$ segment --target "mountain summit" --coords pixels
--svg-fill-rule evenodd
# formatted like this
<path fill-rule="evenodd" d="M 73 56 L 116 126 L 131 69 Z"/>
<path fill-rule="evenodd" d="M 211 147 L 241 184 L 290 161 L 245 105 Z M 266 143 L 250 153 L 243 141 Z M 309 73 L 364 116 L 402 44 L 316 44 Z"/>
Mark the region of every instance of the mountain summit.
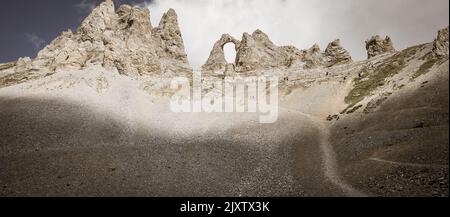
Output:
<path fill-rule="evenodd" d="M 188 61 L 177 19 L 177 13 L 172 9 L 164 14 L 158 27 L 152 27 L 150 20 L 150 11 L 146 8 L 136 6 L 122 5 L 116 10 L 112 0 L 106 0 L 96 7 L 75 32 L 69 30 L 63 33 L 37 54 L 36 59 L 22 58 L 17 63 L 15 71 L 31 75 L 46 74 L 64 70 L 80 70 L 87 67 L 96 66 L 101 66 L 109 70 L 115 71 L 125 75 L 136 76 L 150 74 L 161 74 L 173 67 L 181 67 L 188 68 Z"/>

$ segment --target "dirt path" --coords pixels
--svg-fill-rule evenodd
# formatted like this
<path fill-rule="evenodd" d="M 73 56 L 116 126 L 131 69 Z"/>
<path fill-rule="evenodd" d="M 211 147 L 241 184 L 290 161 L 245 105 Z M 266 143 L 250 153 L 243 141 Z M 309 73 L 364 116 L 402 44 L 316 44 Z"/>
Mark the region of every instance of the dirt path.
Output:
<path fill-rule="evenodd" d="M 368 160 L 377 162 L 389 164 L 401 166 L 417 167 L 422 168 L 449 168 L 449 165 L 445 165 L 429 164 L 408 163 L 404 162 L 399 162 L 387 160 L 382 159 L 378 158 L 369 158 Z"/>
<path fill-rule="evenodd" d="M 291 112 L 296 113 L 300 115 L 308 117 L 318 130 L 319 134 L 317 136 L 319 140 L 320 148 L 322 156 L 321 155 L 323 173 L 328 180 L 343 191 L 346 196 L 355 197 L 363 197 L 367 196 L 366 194 L 346 183 L 340 175 L 332 146 L 329 139 L 330 137 L 330 130 L 325 119 L 300 112 L 286 109 L 280 109 L 282 110 Z"/>
<path fill-rule="evenodd" d="M 324 123 L 319 121 L 315 121 L 322 133 L 323 132 L 320 138 L 320 143 L 323 156 L 324 172 L 327 178 L 334 184 L 340 188 L 345 192 L 347 196 L 354 197 L 364 197 L 368 195 L 356 189 L 349 184 L 344 181 L 340 175 L 336 161 L 335 154 L 331 145 L 329 138 L 329 131 L 328 127 L 326 127 Z"/>

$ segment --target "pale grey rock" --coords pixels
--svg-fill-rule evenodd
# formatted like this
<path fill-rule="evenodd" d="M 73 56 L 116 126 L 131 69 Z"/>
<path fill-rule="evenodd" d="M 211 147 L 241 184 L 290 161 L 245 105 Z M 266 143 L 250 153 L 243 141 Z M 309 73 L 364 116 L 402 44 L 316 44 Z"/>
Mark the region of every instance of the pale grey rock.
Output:
<path fill-rule="evenodd" d="M 112 29 L 116 26 L 117 18 L 117 14 L 115 13 L 115 9 L 114 4 L 112 0 L 106 0 L 103 2 L 91 12 L 91 13 L 81 24 L 77 31 L 77 32 L 81 37 L 82 40 L 97 41 L 102 40 L 102 36 L 104 31 L 108 29 Z"/>
<path fill-rule="evenodd" d="M 14 61 L 12 62 L 4 63 L 0 63 L 0 71 L 3 70 L 10 69 L 16 66 L 16 62 L 18 61 Z"/>
<path fill-rule="evenodd" d="M 386 36 L 384 40 L 380 35 L 376 35 L 365 41 L 366 45 L 367 54 L 369 59 L 376 56 L 389 52 L 394 52 L 396 51 L 394 47 L 393 43 L 389 36 Z"/>
<path fill-rule="evenodd" d="M 286 67 L 289 61 L 281 49 L 274 44 L 265 33 L 260 30 L 256 30 L 252 35 L 244 34 L 242 42 L 237 55 L 237 71 L 248 71 L 262 69 L 267 69 L 281 67 Z"/>
<path fill-rule="evenodd" d="M 37 57 L 28 64 L 38 70 L 47 70 L 51 72 L 74 70 L 79 70 L 86 67 L 99 66 L 126 75 L 135 76 L 157 74 L 163 73 L 170 67 L 188 68 L 187 56 L 185 50 L 175 11 L 171 9 L 164 15 L 158 28 L 153 28 L 150 22 L 150 11 L 146 8 L 136 6 L 122 5 L 115 11 L 113 0 L 105 0 L 84 20 L 75 33 L 70 30 L 64 32 L 38 53 Z M 25 59 L 16 66 L 16 71 L 21 72 L 28 69 L 24 64 Z"/>
<path fill-rule="evenodd" d="M 352 61 L 352 59 L 348 51 L 341 46 L 340 41 L 341 40 L 337 39 L 330 43 L 329 43 L 324 53 L 325 60 L 325 66 L 330 67 L 339 64 L 343 64 L 348 63 Z"/>
<path fill-rule="evenodd" d="M 438 33 L 437 37 L 434 41 L 433 44 L 433 48 L 432 52 L 434 56 L 442 58 L 448 58 L 449 56 L 449 27 L 448 27 L 438 31 Z"/>
<path fill-rule="evenodd" d="M 32 60 L 28 57 L 20 57 L 16 63 L 15 72 L 17 73 L 21 73 L 29 71 L 33 69 L 32 62 Z"/>
<path fill-rule="evenodd" d="M 118 20 L 117 25 L 113 31 L 105 31 L 103 35 L 103 43 L 105 47 L 103 64 L 106 68 L 113 69 L 117 69 L 119 73 L 127 75 L 135 75 L 157 74 L 161 73 L 162 69 L 161 63 L 158 56 L 155 51 L 157 46 L 152 36 L 152 27 L 150 21 L 150 13 L 147 8 L 133 7 L 126 5 L 121 5 L 117 11 Z M 97 59 L 101 59 L 101 57 L 97 57 Z"/>
<path fill-rule="evenodd" d="M 314 44 L 312 47 L 304 51 L 303 58 L 302 56 L 302 61 L 306 63 L 305 64 L 304 68 L 314 68 L 320 66 L 322 66 L 324 62 L 324 58 L 323 53 L 320 49 L 320 47 L 318 44 Z"/>
<path fill-rule="evenodd" d="M 305 55 L 305 51 L 300 50 L 294 46 L 281 46 L 278 48 L 282 53 L 283 57 L 285 60 L 285 65 L 288 67 L 303 66 L 305 65 L 303 61 L 303 59 Z"/>
<path fill-rule="evenodd" d="M 256 30 L 252 35 L 247 34 L 249 33 L 244 33 L 239 47 L 237 52 L 236 63 L 236 71 L 241 72 L 251 71 L 263 69 L 267 69 L 281 67 L 287 67 L 291 61 L 286 54 L 286 49 L 281 49 L 273 43 L 265 33 L 260 30 Z"/>
<path fill-rule="evenodd" d="M 220 39 L 216 42 L 215 43 L 209 57 L 207 61 L 202 67 L 202 71 L 212 71 L 210 72 L 220 71 L 224 69 L 227 65 L 228 64 L 225 58 L 224 50 L 224 46 L 229 43 L 233 43 L 235 46 L 236 52 L 240 45 L 240 41 L 231 36 L 227 34 L 223 34 Z"/>
<path fill-rule="evenodd" d="M 300 67 L 308 69 L 318 67 L 330 67 L 339 64 L 350 63 L 352 59 L 348 51 L 341 46 L 339 39 L 334 41 L 329 44 L 326 50 L 322 52 L 317 44 L 306 50 L 300 50 L 293 46 L 276 46 L 262 30 L 256 30 L 252 35 L 244 33 L 240 42 L 226 34 L 219 40 L 215 44 L 207 61 L 202 68 L 203 71 L 223 71 L 227 63 L 224 56 L 223 47 L 227 43 L 232 43 L 236 44 L 237 56 L 236 54 L 235 69 L 238 72 L 246 72 L 258 70 L 265 70 L 275 68 L 285 68 Z"/>
<path fill-rule="evenodd" d="M 232 77 L 236 76 L 235 64 L 229 63 L 225 65 L 225 70 L 223 74 L 228 77 Z"/>
<path fill-rule="evenodd" d="M 259 53 L 259 49 L 256 47 L 258 46 L 252 36 L 247 33 L 244 33 L 242 37 L 241 43 L 238 49 L 236 56 L 236 67 L 237 71 L 248 71 L 255 70 L 259 68 L 262 68 L 262 62 Z"/>
<path fill-rule="evenodd" d="M 163 16 L 159 24 L 158 28 L 153 29 L 153 34 L 155 35 L 155 39 L 159 45 L 158 54 L 159 57 L 174 59 L 183 63 L 188 64 L 187 54 L 186 54 L 181 32 L 179 26 L 178 21 L 178 17 L 174 9 L 169 9 Z"/>

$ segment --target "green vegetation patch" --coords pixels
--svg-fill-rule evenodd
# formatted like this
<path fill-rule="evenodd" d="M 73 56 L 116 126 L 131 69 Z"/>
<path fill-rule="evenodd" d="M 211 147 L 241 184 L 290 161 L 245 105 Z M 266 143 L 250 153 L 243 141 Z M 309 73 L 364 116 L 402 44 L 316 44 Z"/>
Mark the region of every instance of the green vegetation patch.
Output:
<path fill-rule="evenodd" d="M 430 59 L 426 61 L 425 61 L 414 74 L 412 77 L 414 79 L 422 75 L 427 73 L 438 61 L 437 59 Z"/>
<path fill-rule="evenodd" d="M 363 76 L 354 79 L 354 86 L 345 99 L 345 103 L 350 104 L 350 108 L 357 104 L 379 87 L 384 85 L 386 79 L 395 75 L 399 73 L 406 65 L 410 60 L 423 45 L 418 45 L 404 50 L 401 52 L 396 54 L 387 60 L 386 62 L 379 65 L 375 68 L 369 72 L 368 68 L 364 68 L 361 73 Z"/>

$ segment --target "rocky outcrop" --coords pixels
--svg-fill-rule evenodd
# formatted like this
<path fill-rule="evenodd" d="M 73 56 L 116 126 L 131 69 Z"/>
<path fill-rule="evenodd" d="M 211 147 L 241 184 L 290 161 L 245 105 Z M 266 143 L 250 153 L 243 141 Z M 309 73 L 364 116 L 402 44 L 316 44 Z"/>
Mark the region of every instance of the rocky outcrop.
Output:
<path fill-rule="evenodd" d="M 259 30 L 255 30 L 252 34 L 244 33 L 241 42 L 226 34 L 222 35 L 221 39 L 215 43 L 207 61 L 202 67 L 202 71 L 218 71 L 223 72 L 228 63 L 226 62 L 223 51 L 223 46 L 228 43 L 234 43 L 236 47 L 236 59 L 234 64 L 236 72 L 246 72 L 250 71 L 292 66 L 296 61 L 300 60 L 303 54 L 300 50 L 292 46 L 284 46 L 280 47 L 275 45 L 263 31 Z"/>
<path fill-rule="evenodd" d="M 286 67 L 290 67 L 303 66 L 304 64 L 302 60 L 305 55 L 305 52 L 301 50 L 300 50 L 294 46 L 282 46 L 278 48 L 281 53 L 285 59 L 285 65 Z"/>
<path fill-rule="evenodd" d="M 302 60 L 305 63 L 304 68 L 315 68 L 315 67 L 323 65 L 324 59 L 324 57 L 319 45 L 318 44 L 314 44 L 312 47 L 302 52 L 304 53 Z"/>
<path fill-rule="evenodd" d="M 3 70 L 9 69 L 15 67 L 16 65 L 16 61 L 12 62 L 4 63 L 0 63 L 0 71 Z"/>
<path fill-rule="evenodd" d="M 233 77 L 237 74 L 236 73 L 235 65 L 230 63 L 228 64 L 226 64 L 224 73 L 222 74 L 225 76 L 229 77 Z"/>
<path fill-rule="evenodd" d="M 93 41 L 101 41 L 104 33 L 108 29 L 113 29 L 117 24 L 117 14 L 115 13 L 115 9 L 114 4 L 112 0 L 107 0 L 102 2 L 98 7 L 94 8 L 90 15 L 86 18 L 84 20 L 81 24 L 77 31 L 84 42 L 88 40 Z"/>
<path fill-rule="evenodd" d="M 30 74 L 43 75 L 51 74 L 59 71 L 78 70 L 88 67 L 95 67 L 99 66 L 128 76 L 155 75 L 164 75 L 169 76 L 173 73 L 165 73 L 182 71 L 189 73 L 190 69 L 176 13 L 173 9 L 168 10 L 163 16 L 158 26 L 154 28 L 150 22 L 150 11 L 146 8 L 136 6 L 122 5 L 116 10 L 112 0 L 105 0 L 83 21 L 78 29 L 74 33 L 70 30 L 64 32 L 38 53 L 36 59 L 22 58 L 10 64 L 0 64 L 0 70 L 7 70 L 7 74 L 12 72 L 23 73 L 22 77 L 26 77 Z M 336 65 L 350 63 L 352 59 L 348 51 L 341 46 L 339 38 L 328 45 L 323 52 L 317 44 L 307 50 L 300 50 L 293 46 L 276 46 L 264 32 L 258 29 L 251 34 L 244 33 L 240 41 L 227 34 L 223 35 L 214 45 L 207 62 L 202 66 L 202 71 L 232 74 L 236 72 L 247 72 L 259 70 L 295 68 L 309 69 L 319 67 L 332 67 Z M 395 52 L 391 39 L 387 37 L 383 39 L 377 35 L 366 41 L 367 54 L 369 58 L 388 52 Z M 448 27 L 439 31 L 437 39 L 434 41 L 432 55 L 439 57 L 448 57 Z M 232 63 L 227 63 L 223 48 L 226 43 L 234 43 L 236 50 L 236 60 Z"/>
<path fill-rule="evenodd" d="M 293 46 L 276 46 L 262 30 L 256 30 L 252 35 L 244 33 L 240 42 L 228 35 L 222 35 L 222 38 L 216 42 L 206 63 L 202 68 L 203 71 L 218 71 L 223 72 L 227 64 L 223 52 L 223 46 L 228 43 L 235 43 L 237 54 L 236 56 L 235 67 L 236 72 L 246 72 L 258 70 L 264 70 L 276 68 L 284 68 L 299 67 L 307 69 L 318 67 L 330 67 L 339 64 L 343 64 L 353 61 L 348 51 L 343 48 L 340 44 L 340 40 L 338 39 L 330 43 L 323 53 L 317 44 L 306 50 L 300 50 Z"/>
<path fill-rule="evenodd" d="M 178 18 L 176 13 L 174 9 L 169 9 L 167 13 L 164 14 L 159 24 L 158 28 L 153 29 L 153 34 L 156 41 L 159 46 L 157 52 L 158 56 L 164 58 L 173 59 L 184 63 L 188 63 L 188 59 L 185 50 L 184 44 L 178 22 Z"/>
<path fill-rule="evenodd" d="M 260 30 L 256 30 L 252 35 L 245 33 L 243 35 L 242 40 L 237 52 L 236 61 L 236 70 L 240 72 L 250 71 L 262 69 L 266 69 L 278 67 L 285 65 L 285 60 L 281 51 L 273 43 L 268 37 L 267 35 Z"/>
<path fill-rule="evenodd" d="M 264 69 L 281 68 L 291 67 L 299 63 L 303 57 L 303 52 L 293 46 L 276 46 L 262 30 L 257 30 L 251 35 L 245 33 L 238 49 L 236 61 L 236 70 L 239 72 L 251 71 Z"/>
<path fill-rule="evenodd" d="M 224 50 L 224 46 L 229 43 L 233 43 L 234 44 L 236 49 L 240 46 L 240 41 L 231 36 L 227 34 L 223 34 L 220 39 L 216 42 L 215 43 L 208 59 L 206 63 L 202 66 L 202 70 L 205 71 L 223 71 L 228 63 L 227 62 L 225 58 Z"/>
<path fill-rule="evenodd" d="M 450 57 L 449 56 L 449 29 L 448 27 L 438 31 L 438 33 L 437 37 L 434 41 L 433 44 L 433 48 L 432 52 L 435 57 L 446 58 Z"/>
<path fill-rule="evenodd" d="M 343 64 L 348 63 L 352 61 L 352 59 L 348 51 L 341 46 L 340 41 L 341 40 L 337 39 L 330 43 L 329 43 L 324 53 L 325 60 L 325 66 L 330 67 L 339 64 Z"/>
<path fill-rule="evenodd" d="M 32 70 L 33 69 L 33 65 L 31 59 L 28 57 L 24 57 L 26 58 L 19 58 L 17 62 L 16 63 L 15 71 L 16 73 L 20 73 Z"/>
<path fill-rule="evenodd" d="M 150 23 L 150 13 L 147 8 L 133 7 L 126 5 L 121 5 L 117 11 L 118 18 L 117 25 L 114 30 L 110 31 L 108 30 L 103 33 L 103 42 L 104 48 L 103 67 L 110 69 L 117 69 L 121 74 L 130 75 L 142 75 L 159 73 L 163 71 L 163 67 L 160 60 L 163 57 L 157 56 L 156 49 L 161 46 L 152 36 L 152 27 Z"/>
<path fill-rule="evenodd" d="M 395 47 L 394 49 L 393 43 L 389 36 L 386 36 L 384 40 L 380 35 L 376 35 L 365 41 L 366 45 L 367 54 L 369 59 L 376 56 L 389 52 L 395 52 Z"/>
<path fill-rule="evenodd" d="M 125 75 L 135 76 L 164 73 L 167 68 L 178 66 L 188 68 L 188 62 L 175 11 L 171 8 L 163 17 L 160 24 L 157 28 L 153 28 L 150 22 L 150 10 L 138 6 L 122 5 L 116 10 L 112 0 L 106 0 L 93 10 L 91 14 L 84 20 L 76 32 L 68 31 L 64 32 L 38 53 L 36 59 L 30 60 L 33 67 L 37 70 L 47 70 L 52 72 L 64 70 L 78 70 L 86 67 L 98 65 Z M 25 70 L 24 66 L 15 71 Z M 15 67 L 19 68 L 19 64 Z"/>

